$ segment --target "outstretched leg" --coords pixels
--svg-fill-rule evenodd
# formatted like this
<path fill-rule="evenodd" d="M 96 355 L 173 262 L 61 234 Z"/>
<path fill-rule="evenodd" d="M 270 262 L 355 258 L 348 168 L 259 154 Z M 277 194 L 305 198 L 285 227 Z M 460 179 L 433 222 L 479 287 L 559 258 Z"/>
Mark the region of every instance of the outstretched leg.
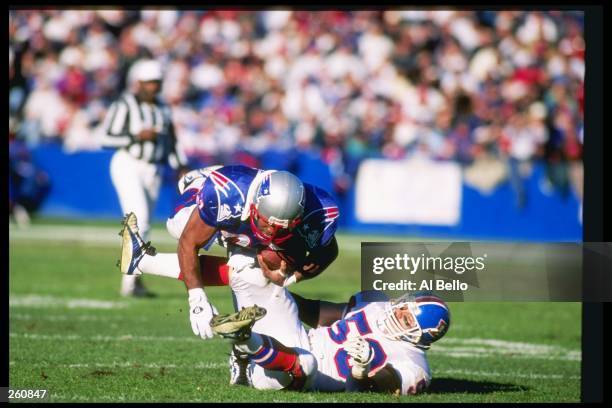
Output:
<path fill-rule="evenodd" d="M 307 388 L 314 376 L 317 366 L 315 358 L 309 352 L 287 347 L 272 337 L 251 331 L 253 324 L 265 315 L 265 309 L 257 306 L 244 308 L 239 312 L 227 315 L 217 315 L 210 321 L 213 332 L 232 341 L 236 349 L 250 356 L 250 361 L 265 370 L 252 369 L 252 383 L 256 388 L 265 389 L 284 389 L 301 390 Z M 267 377 L 270 381 L 259 377 Z"/>
<path fill-rule="evenodd" d="M 120 234 L 122 238 L 122 250 L 119 265 L 121 272 L 126 275 L 136 275 L 147 274 L 172 278 L 182 280 L 177 253 L 158 253 L 149 241 L 145 243 L 141 237 L 136 217 L 132 212 L 124 218 L 123 228 Z M 228 274 L 227 258 L 207 255 L 199 255 L 202 276 L 204 280 L 204 284 L 208 286 L 227 286 L 229 281 Z"/>

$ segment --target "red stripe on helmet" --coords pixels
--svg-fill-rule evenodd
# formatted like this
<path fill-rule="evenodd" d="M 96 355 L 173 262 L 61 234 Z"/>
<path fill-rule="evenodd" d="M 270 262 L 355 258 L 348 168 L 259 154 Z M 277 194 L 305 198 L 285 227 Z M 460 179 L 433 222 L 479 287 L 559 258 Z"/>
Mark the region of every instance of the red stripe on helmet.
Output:
<path fill-rule="evenodd" d="M 420 303 L 430 303 L 437 304 L 447 309 L 448 309 L 446 303 L 439 298 L 435 296 L 419 296 L 415 298 L 415 302 Z"/>

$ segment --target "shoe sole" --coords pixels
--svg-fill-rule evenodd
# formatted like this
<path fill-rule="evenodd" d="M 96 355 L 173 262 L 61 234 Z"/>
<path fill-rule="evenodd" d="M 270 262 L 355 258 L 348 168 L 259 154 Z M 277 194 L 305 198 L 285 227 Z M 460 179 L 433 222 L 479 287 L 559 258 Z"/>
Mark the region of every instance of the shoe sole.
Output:
<path fill-rule="evenodd" d="M 142 273 L 136 268 L 129 274 L 129 270 L 132 260 L 133 251 L 132 244 L 132 234 L 129 227 L 128 220 L 133 214 L 129 214 L 123 221 L 123 228 L 120 233 L 122 236 L 122 253 L 120 263 L 120 270 L 122 274 L 131 275 L 141 275 Z"/>
<path fill-rule="evenodd" d="M 231 335 L 252 324 L 264 317 L 266 313 L 266 309 L 256 306 L 251 306 L 233 314 L 225 315 L 215 315 L 211 321 L 211 328 L 214 333 L 222 336 L 227 335 Z"/>

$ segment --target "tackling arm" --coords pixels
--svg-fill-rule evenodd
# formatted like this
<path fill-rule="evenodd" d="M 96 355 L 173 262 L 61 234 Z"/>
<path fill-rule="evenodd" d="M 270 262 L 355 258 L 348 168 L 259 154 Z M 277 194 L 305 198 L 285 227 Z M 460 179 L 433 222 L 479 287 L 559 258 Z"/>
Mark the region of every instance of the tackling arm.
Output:
<path fill-rule="evenodd" d="M 400 395 L 401 391 L 401 379 L 397 371 L 393 368 L 391 364 L 387 364 L 372 376 L 366 376 L 365 378 L 361 379 L 354 378 L 352 374 L 348 376 L 346 384 L 346 392 L 363 392 L 368 391 L 384 393 L 390 393 Z"/>
<path fill-rule="evenodd" d="M 199 335 L 202 339 L 213 338 L 213 333 L 209 323 L 213 316 L 217 313 L 216 309 L 209 303 L 206 295 L 203 289 L 203 281 L 200 271 L 200 264 L 198 256 L 198 250 L 212 238 L 216 229 L 202 221 L 198 211 L 193 211 L 179 239 L 178 250 L 179 266 L 186 286 L 188 290 L 190 308 L 189 313 L 192 330 L 195 335 Z"/>
<path fill-rule="evenodd" d="M 338 303 L 321 300 L 317 300 L 305 298 L 297 294 L 290 292 L 296 303 L 298 308 L 298 314 L 301 321 L 309 326 L 314 328 L 324 326 L 329 326 L 338 320 L 342 319 L 347 307 L 348 303 Z"/>
<path fill-rule="evenodd" d="M 376 372 L 376 374 L 371 378 L 373 385 L 374 391 L 379 392 L 392 393 L 398 395 L 401 393 L 401 379 L 398 373 L 391 364 L 386 364 L 383 368 Z"/>
<path fill-rule="evenodd" d="M 396 393 L 401 392 L 401 379 L 398 372 L 389 364 L 386 365 L 381 369 L 374 372 L 370 371 L 371 363 L 374 358 L 374 352 L 369 342 L 359 335 L 354 335 L 348 337 L 343 346 L 349 357 L 349 362 L 351 369 L 346 382 L 346 392 L 352 392 L 371 391 Z"/>
<path fill-rule="evenodd" d="M 198 211 L 193 211 L 180 237 L 178 245 L 178 256 L 180 269 L 187 289 L 203 288 L 203 284 L 198 255 L 199 248 L 205 245 L 214 235 L 216 228 L 208 225 L 201 219 Z"/>
<path fill-rule="evenodd" d="M 420 393 L 428 387 L 430 380 L 428 374 L 420 368 L 414 366 L 406 365 L 407 361 L 401 361 L 394 365 L 389 363 L 374 373 L 370 373 L 364 376 L 360 379 L 352 372 L 347 379 L 346 391 L 371 391 L 383 393 L 391 393 L 397 395 L 414 395 Z"/>

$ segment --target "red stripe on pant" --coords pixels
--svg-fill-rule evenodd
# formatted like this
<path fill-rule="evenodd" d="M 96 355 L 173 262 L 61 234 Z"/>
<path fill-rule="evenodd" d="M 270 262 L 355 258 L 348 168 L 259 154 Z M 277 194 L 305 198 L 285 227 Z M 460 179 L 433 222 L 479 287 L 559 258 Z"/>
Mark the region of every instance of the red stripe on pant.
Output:
<path fill-rule="evenodd" d="M 270 370 L 287 372 L 292 375 L 293 380 L 285 389 L 297 390 L 301 390 L 304 386 L 306 380 L 306 376 L 301 367 L 298 354 L 296 351 L 284 345 L 273 338 L 265 335 L 261 335 L 264 341 L 263 349 L 267 349 L 264 355 L 267 354 L 267 350 L 273 349 L 276 356 L 270 361 L 265 360 L 265 364 L 258 364 L 264 368 Z"/>
<path fill-rule="evenodd" d="M 224 257 L 205 255 L 199 255 L 200 265 L 200 269 L 204 286 L 227 286 L 229 283 L 229 278 L 228 273 L 229 267 L 227 264 L 228 259 Z M 177 278 L 180 280 L 185 280 L 182 271 Z"/>

